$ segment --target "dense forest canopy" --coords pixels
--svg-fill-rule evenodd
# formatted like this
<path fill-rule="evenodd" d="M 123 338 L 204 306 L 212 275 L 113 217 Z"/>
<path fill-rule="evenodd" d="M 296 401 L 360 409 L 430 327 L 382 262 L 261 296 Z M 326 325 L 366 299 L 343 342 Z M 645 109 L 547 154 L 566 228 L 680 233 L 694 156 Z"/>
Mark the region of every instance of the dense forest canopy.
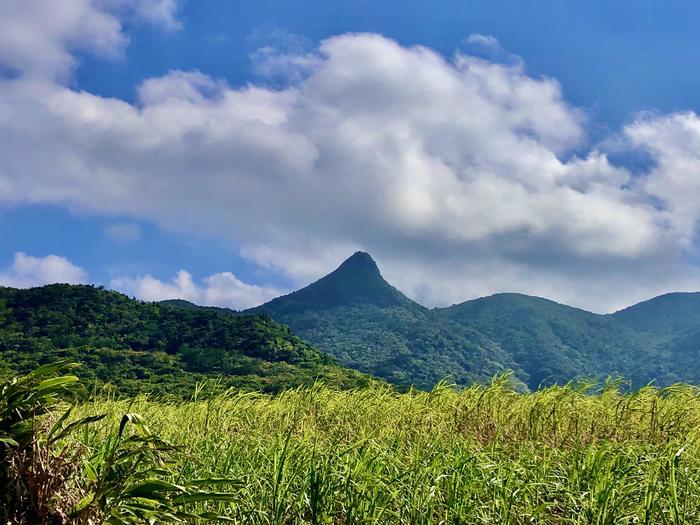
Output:
<path fill-rule="evenodd" d="M 446 308 L 428 309 L 412 301 L 383 279 L 376 264 L 367 253 L 357 252 L 332 273 L 303 289 L 271 301 L 246 313 L 265 313 L 292 328 L 296 334 L 337 358 L 340 363 L 386 379 L 397 384 L 429 388 L 443 377 L 465 386 L 474 381 L 486 382 L 495 374 L 511 369 L 518 380 L 531 389 L 584 377 L 604 379 L 610 376 L 623 378 L 636 387 L 652 382 L 663 386 L 680 381 L 699 383 L 700 376 L 700 293 L 682 293 L 665 295 L 611 315 L 599 315 L 541 298 L 518 294 L 499 294 L 466 302 Z"/>
<path fill-rule="evenodd" d="M 338 366 L 333 358 L 298 338 L 286 327 L 264 315 L 241 316 L 232 311 L 140 302 L 118 293 L 91 286 L 51 285 L 27 290 L 0 288 L 0 366 L 7 371 L 24 371 L 58 358 L 71 358 L 85 365 L 80 373 L 95 385 L 109 384 L 126 393 L 147 390 L 166 393 L 189 393 L 198 381 L 214 377 L 223 378 L 222 386 L 269 391 L 313 382 L 318 378 L 333 385 L 347 387 L 365 383 L 368 379 L 361 374 Z"/>

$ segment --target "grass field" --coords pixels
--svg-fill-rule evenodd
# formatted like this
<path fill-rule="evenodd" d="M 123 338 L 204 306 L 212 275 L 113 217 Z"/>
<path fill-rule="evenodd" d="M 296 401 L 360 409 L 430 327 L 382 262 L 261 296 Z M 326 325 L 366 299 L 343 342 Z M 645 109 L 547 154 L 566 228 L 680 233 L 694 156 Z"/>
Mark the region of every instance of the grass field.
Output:
<path fill-rule="evenodd" d="M 80 406 L 77 415 L 108 414 L 107 418 L 72 435 L 90 449 L 98 448 L 126 412 L 141 413 L 155 434 L 182 446 L 173 480 L 209 477 L 235 478 L 234 502 L 208 503 L 211 509 L 240 523 L 269 524 L 304 523 L 403 523 L 407 524 L 538 523 L 606 524 L 621 523 L 700 523 L 700 393 L 693 387 L 676 386 L 661 390 L 649 387 L 626 395 L 613 386 L 585 394 L 586 388 L 556 387 L 529 394 L 513 393 L 503 380 L 487 387 L 476 386 L 459 392 L 442 385 L 430 392 L 398 393 L 383 387 L 352 391 L 334 391 L 321 386 L 284 392 L 274 397 L 247 393 L 232 393 L 202 401 L 171 403 L 146 399 L 94 401 Z"/>

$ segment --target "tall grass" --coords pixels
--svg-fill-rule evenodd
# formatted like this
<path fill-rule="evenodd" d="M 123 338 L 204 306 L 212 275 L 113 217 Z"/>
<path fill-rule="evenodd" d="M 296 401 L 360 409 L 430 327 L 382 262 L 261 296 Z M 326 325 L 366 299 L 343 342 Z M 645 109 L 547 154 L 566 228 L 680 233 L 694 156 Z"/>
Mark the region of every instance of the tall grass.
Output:
<path fill-rule="evenodd" d="M 700 523 L 700 394 L 696 388 L 680 385 L 661 390 L 649 386 L 633 393 L 621 393 L 613 383 L 591 393 L 591 385 L 554 387 L 527 394 L 513 392 L 502 379 L 489 386 L 476 386 L 460 391 L 441 384 L 431 392 L 399 393 L 381 386 L 355 391 L 334 391 L 321 385 L 284 392 L 276 396 L 232 392 L 213 398 L 182 403 L 153 400 L 143 397 L 126 400 L 98 400 L 77 407 L 76 417 L 105 413 L 108 417 L 72 436 L 89 450 L 100 448 L 125 413 L 141 413 L 155 434 L 183 447 L 173 482 L 197 478 L 231 478 L 237 480 L 233 501 L 193 503 L 197 512 L 211 511 L 243 524 L 331 523 L 482 524 L 491 523 L 596 524 L 631 523 L 658 524 Z"/>
<path fill-rule="evenodd" d="M 69 400 L 79 382 L 77 376 L 61 374 L 78 366 L 67 362 L 56 362 L 36 369 L 27 375 L 0 382 L 0 522 L 10 525 L 59 525 L 71 523 L 85 525 L 117 525 L 221 521 L 227 519 L 210 512 L 193 513 L 186 508 L 200 502 L 231 501 L 233 493 L 212 491 L 213 487 L 230 487 L 236 481 L 223 478 L 184 479 L 175 484 L 165 478 L 180 478 L 178 471 L 172 468 L 177 448 L 151 432 L 142 417 L 134 413 L 125 413 L 116 427 L 109 428 L 99 444 L 93 443 L 89 449 L 72 439 L 80 430 L 104 419 L 106 414 L 71 418 L 72 407 L 59 412 L 59 400 Z"/>

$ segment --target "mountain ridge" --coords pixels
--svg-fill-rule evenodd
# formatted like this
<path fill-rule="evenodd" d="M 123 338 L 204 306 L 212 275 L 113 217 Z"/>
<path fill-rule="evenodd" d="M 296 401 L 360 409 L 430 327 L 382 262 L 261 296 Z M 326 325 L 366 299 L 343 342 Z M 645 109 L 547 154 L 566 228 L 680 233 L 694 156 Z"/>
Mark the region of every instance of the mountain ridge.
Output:
<path fill-rule="evenodd" d="M 518 293 L 500 293 L 441 308 L 429 309 L 410 299 L 384 279 L 375 261 L 366 252 L 356 252 L 334 271 L 303 288 L 243 312 L 217 307 L 205 307 L 180 299 L 145 304 L 120 294 L 89 286 L 53 285 L 24 291 L 0 287 L 0 363 L 27 368 L 28 362 L 66 354 L 90 360 L 106 377 L 110 374 L 108 362 L 120 363 L 128 376 L 153 378 L 153 370 L 159 370 L 173 382 L 176 373 L 190 378 L 193 367 L 204 373 L 226 371 L 234 376 L 252 367 L 263 376 L 251 376 L 235 384 L 273 388 L 269 383 L 285 376 L 283 384 L 294 384 L 294 376 L 310 378 L 309 372 L 336 362 L 349 369 L 323 369 L 339 377 L 351 377 L 344 370 L 355 369 L 404 387 L 430 388 L 443 378 L 462 386 L 485 381 L 510 369 L 516 386 L 531 389 L 581 378 L 623 377 L 637 387 L 653 381 L 662 386 L 681 381 L 700 384 L 700 292 L 667 293 L 611 314 L 598 314 L 539 297 Z M 25 343 L 37 351 L 35 356 L 20 349 Z M 91 308 L 80 311 L 81 296 Z M 266 364 L 256 363 L 259 352 Z"/>
<path fill-rule="evenodd" d="M 700 310 L 700 293 L 681 293 L 688 303 L 697 300 L 698 309 L 675 305 L 682 310 L 690 308 L 683 325 L 668 323 L 656 331 L 644 329 L 658 304 L 657 297 L 612 314 L 599 314 L 532 295 L 507 292 L 465 301 L 451 306 L 429 309 L 410 299 L 383 279 L 375 261 L 366 252 L 357 252 L 328 275 L 301 289 L 241 313 L 264 313 L 289 326 L 301 337 L 312 342 L 344 364 L 400 384 L 411 384 L 427 388 L 446 375 L 461 385 L 473 380 L 484 381 L 506 369 L 512 369 L 517 379 L 531 388 L 582 377 L 623 376 L 637 386 L 656 380 L 664 384 L 683 379 L 700 380 L 700 368 L 690 370 L 665 362 L 671 355 L 696 355 L 695 341 L 700 341 L 700 317 L 692 312 Z M 351 270 L 359 266 L 371 274 L 372 290 L 392 291 L 380 301 L 373 301 L 374 294 L 356 287 L 365 283 L 362 279 L 354 279 Z M 350 300 L 335 291 L 344 289 L 342 279 L 352 284 L 355 296 L 364 300 Z M 334 296 L 334 300 L 322 302 L 316 298 Z"/>
<path fill-rule="evenodd" d="M 0 288 L 0 373 L 24 372 L 56 359 L 68 359 L 84 364 L 81 374 L 95 387 L 110 384 L 120 393 L 136 393 L 142 390 L 159 394 L 191 396 L 199 382 L 214 379 L 221 381 L 221 386 L 273 392 L 284 388 L 311 384 L 318 379 L 339 387 L 351 387 L 366 384 L 369 378 L 353 370 L 339 367 L 333 358 L 294 335 L 289 328 L 263 315 L 241 316 L 230 310 L 197 306 L 189 302 L 178 300 L 163 304 L 138 301 L 120 293 L 86 285 L 56 284 L 29 289 Z"/>
<path fill-rule="evenodd" d="M 660 329 L 669 328 L 676 330 L 682 330 L 695 327 L 700 321 L 700 292 L 670 292 L 641 302 L 607 315 L 639 330 L 650 331 L 656 331 Z"/>
<path fill-rule="evenodd" d="M 374 260 L 366 252 L 356 252 L 331 273 L 301 289 L 254 308 L 242 311 L 242 315 L 264 313 L 289 326 L 304 339 L 314 343 L 346 366 L 370 373 L 401 386 L 416 386 L 430 389 L 438 380 L 446 378 L 460 384 L 486 380 L 506 368 L 517 368 L 516 364 L 480 334 L 468 328 L 445 320 L 437 330 L 430 310 L 414 301 L 384 280 Z"/>

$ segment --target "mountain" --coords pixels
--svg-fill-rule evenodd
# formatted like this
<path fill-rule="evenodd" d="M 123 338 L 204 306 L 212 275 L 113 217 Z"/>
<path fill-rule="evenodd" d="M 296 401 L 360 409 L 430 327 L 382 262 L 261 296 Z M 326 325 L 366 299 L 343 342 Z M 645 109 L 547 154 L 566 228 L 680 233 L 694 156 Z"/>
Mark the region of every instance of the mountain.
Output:
<path fill-rule="evenodd" d="M 608 316 L 617 322 L 633 329 L 645 339 L 653 344 L 654 351 L 651 357 L 658 382 L 662 384 L 667 384 L 678 381 L 689 381 L 700 384 L 700 293 L 669 293 L 632 306 Z"/>
<path fill-rule="evenodd" d="M 342 364 L 383 378 L 397 384 L 430 388 L 439 380 L 446 377 L 462 385 L 485 380 L 508 369 L 513 370 L 516 379 L 531 388 L 584 377 L 598 378 L 623 377 L 637 387 L 655 380 L 661 386 L 677 381 L 700 382 L 700 294 L 669 294 L 637 305 L 612 315 L 599 315 L 541 298 L 518 294 L 498 294 L 445 308 L 428 309 L 411 300 L 384 280 L 376 264 L 367 253 L 357 252 L 332 273 L 302 289 L 242 313 L 247 314 L 266 313 L 274 319 L 291 327 L 295 333 L 332 355 Z"/>
<path fill-rule="evenodd" d="M 450 319 L 472 328 L 490 338 L 512 357 L 525 374 L 522 378 L 531 388 L 556 382 L 563 382 L 586 376 L 595 377 L 620 376 L 630 380 L 635 384 L 644 384 L 654 378 L 639 363 L 640 357 L 647 359 L 649 355 L 649 341 L 643 338 L 632 328 L 618 323 L 613 319 L 537 297 L 512 293 L 502 293 L 462 303 L 451 307 L 433 310 L 438 317 Z"/>
<path fill-rule="evenodd" d="M 221 386 L 270 391 L 310 383 L 319 378 L 335 386 L 352 387 L 367 384 L 368 378 L 360 373 L 338 366 L 333 359 L 297 337 L 286 327 L 265 316 L 241 316 L 230 310 L 200 307 L 180 300 L 171 305 L 140 302 L 118 293 L 90 286 L 52 285 L 24 290 L 0 287 L 0 367 L 7 372 L 23 372 L 58 358 L 68 358 L 85 364 L 80 374 L 96 385 L 111 384 L 123 393 L 133 393 L 141 390 L 190 396 L 197 382 L 210 378 L 221 378 Z"/>
<path fill-rule="evenodd" d="M 641 332 L 651 332 L 659 334 L 677 334 L 700 328 L 700 293 L 671 293 L 656 297 L 621 310 L 609 316 L 612 319 Z"/>
<path fill-rule="evenodd" d="M 283 313 L 292 311 L 296 313 L 350 306 L 371 305 L 380 308 L 402 307 L 423 309 L 384 280 L 375 262 L 368 253 L 358 251 L 341 264 L 335 271 L 302 289 L 287 295 L 272 300 L 264 306 L 265 313 Z"/>
<path fill-rule="evenodd" d="M 660 296 L 609 315 L 599 315 L 537 297 L 508 293 L 472 300 L 446 308 L 429 309 L 413 301 L 387 282 L 369 254 L 358 251 L 330 274 L 304 288 L 244 312 L 201 306 L 178 299 L 156 303 L 145 303 L 93 286 L 54 285 L 26 290 L 0 288 L 0 374 L 31 369 L 38 364 L 64 357 L 86 364 L 81 374 L 90 378 L 95 386 L 110 384 L 122 393 L 144 390 L 189 395 L 198 381 L 214 377 L 223 378 L 223 386 L 269 391 L 312 382 L 318 377 L 338 387 L 366 385 L 369 373 L 403 387 L 431 388 L 438 380 L 447 379 L 461 385 L 484 381 L 512 369 L 515 383 L 529 389 L 583 377 L 621 376 L 637 387 L 653 381 L 662 386 L 681 381 L 700 384 L 700 293 L 677 293 Z"/>
<path fill-rule="evenodd" d="M 330 274 L 302 289 L 241 313 L 248 314 L 265 313 L 274 319 L 289 326 L 299 335 L 333 356 L 344 365 L 385 379 L 397 385 L 430 388 L 441 379 L 446 378 L 461 384 L 487 380 L 503 370 L 519 368 L 512 358 L 487 337 L 467 326 L 435 316 L 432 311 L 414 302 L 384 280 L 375 262 L 367 253 L 357 252 Z"/>

